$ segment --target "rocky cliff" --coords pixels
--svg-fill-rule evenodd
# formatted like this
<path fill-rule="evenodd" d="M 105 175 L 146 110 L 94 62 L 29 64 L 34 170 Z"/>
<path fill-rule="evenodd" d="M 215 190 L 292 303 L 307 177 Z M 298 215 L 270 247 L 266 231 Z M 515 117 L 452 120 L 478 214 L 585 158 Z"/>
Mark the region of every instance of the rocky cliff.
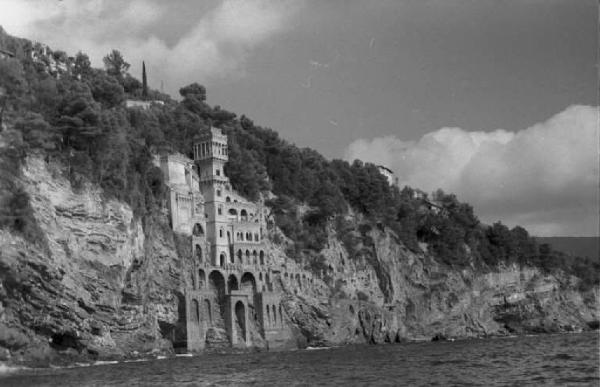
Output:
<path fill-rule="evenodd" d="M 128 204 L 104 198 L 101 191 L 89 182 L 75 190 L 61 173 L 64 168 L 31 155 L 25 161 L 16 183 L 29 195 L 33 216 L 40 230 L 40 243 L 33 243 L 6 229 L 0 231 L 0 361 L 44 365 L 88 359 L 134 357 L 173 352 L 172 338 L 180 323 L 186 261 L 190 259 L 187 244 L 171 231 L 165 213 L 157 213 L 142 220 L 136 218 Z M 580 331 L 598 324 L 598 288 L 581 295 L 577 290 L 577 279 L 561 275 L 547 275 L 534 268 L 504 267 L 494 272 L 481 273 L 474 269 L 455 271 L 441 265 L 425 252 L 413 253 L 397 242 L 389 230 L 376 227 L 367 232 L 369 246 L 362 246 L 365 253 L 351 256 L 332 230 L 327 248 L 322 252 L 327 270 L 315 276 L 311 288 L 295 292 L 285 278 L 274 278 L 275 284 L 286 292 L 287 323 L 300 345 L 334 345 L 365 342 L 375 343 L 501 335 L 530 332 Z M 278 257 L 281 266 L 302 271 L 302 263 L 285 258 L 282 246 L 270 243 L 269 253 Z"/>

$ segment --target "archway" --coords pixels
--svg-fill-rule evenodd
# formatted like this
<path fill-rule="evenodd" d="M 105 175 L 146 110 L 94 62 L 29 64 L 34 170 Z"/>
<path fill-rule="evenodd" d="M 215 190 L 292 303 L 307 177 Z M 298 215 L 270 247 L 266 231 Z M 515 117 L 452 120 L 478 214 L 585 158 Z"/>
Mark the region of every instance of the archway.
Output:
<path fill-rule="evenodd" d="M 225 293 L 225 280 L 222 274 L 219 271 L 215 270 L 209 274 L 209 289 L 214 293 L 220 298 L 224 297 Z"/>
<path fill-rule="evenodd" d="M 206 279 L 206 275 L 204 271 L 205 270 L 200 269 L 198 272 L 198 287 L 199 289 L 203 289 L 205 287 Z"/>
<path fill-rule="evenodd" d="M 203 262 L 202 249 L 200 245 L 198 244 L 196 244 L 195 247 L 195 251 L 196 259 L 197 259 L 199 263 L 201 263 Z"/>
<path fill-rule="evenodd" d="M 256 293 L 256 282 L 255 278 L 253 274 L 249 272 L 247 272 L 242 275 L 241 280 L 241 290 L 248 292 L 255 293 Z"/>
<path fill-rule="evenodd" d="M 246 210 L 244 209 L 242 209 L 240 213 L 241 219 L 243 221 L 248 221 L 248 215 Z"/>
<path fill-rule="evenodd" d="M 228 279 L 228 291 L 231 293 L 232 290 L 239 290 L 238 280 L 234 274 L 231 274 Z"/>
<path fill-rule="evenodd" d="M 238 301 L 235 305 L 236 326 L 237 326 L 240 340 L 245 343 L 246 339 L 246 309 L 242 301 Z"/>
<path fill-rule="evenodd" d="M 193 236 L 199 237 L 204 236 L 204 231 L 202 227 L 199 223 L 196 223 L 193 228 L 193 232 L 192 230 Z"/>

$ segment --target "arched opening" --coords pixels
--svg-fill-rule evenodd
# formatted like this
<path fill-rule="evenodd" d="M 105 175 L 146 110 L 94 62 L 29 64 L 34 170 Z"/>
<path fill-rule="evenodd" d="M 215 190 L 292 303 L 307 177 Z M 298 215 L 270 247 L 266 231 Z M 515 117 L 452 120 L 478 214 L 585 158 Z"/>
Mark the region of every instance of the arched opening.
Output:
<path fill-rule="evenodd" d="M 267 319 L 267 323 L 270 324 L 271 317 L 270 316 L 270 309 L 268 304 L 266 307 Z"/>
<path fill-rule="evenodd" d="M 237 220 L 237 210 L 233 208 L 232 208 L 228 210 L 228 217 L 233 220 Z"/>
<path fill-rule="evenodd" d="M 231 264 L 236 263 L 234 261 L 234 257 L 236 256 L 232 255 L 230 257 L 230 262 Z"/>
<path fill-rule="evenodd" d="M 246 264 L 251 264 L 250 257 L 250 251 L 248 250 L 247 249 L 245 253 L 246 257 Z"/>
<path fill-rule="evenodd" d="M 210 301 L 207 299 L 205 299 L 203 304 L 203 315 L 208 323 L 212 323 L 212 311 Z"/>
<path fill-rule="evenodd" d="M 246 314 L 245 307 L 242 301 L 238 301 L 235 305 L 236 324 L 239 336 L 238 336 L 241 341 L 244 342 L 246 341 Z"/>
<path fill-rule="evenodd" d="M 241 290 L 245 291 L 246 292 L 256 293 L 256 283 L 255 278 L 252 273 L 247 272 L 242 275 L 241 282 Z"/>
<path fill-rule="evenodd" d="M 282 309 L 281 305 L 279 305 L 279 311 L 280 323 L 283 324 L 283 320 Z"/>
<path fill-rule="evenodd" d="M 242 209 L 240 213 L 241 219 L 243 221 L 248 221 L 248 215 L 246 210 L 244 209 Z"/>
<path fill-rule="evenodd" d="M 192 305 L 193 321 L 195 322 L 199 322 L 200 320 L 200 308 L 199 303 L 198 301 L 194 299 L 192 302 L 193 306 Z"/>
<path fill-rule="evenodd" d="M 227 203 L 231 202 L 231 199 L 228 195 L 226 198 L 226 202 L 229 202 Z"/>
<path fill-rule="evenodd" d="M 254 236 L 255 241 L 258 242 L 259 240 L 259 238 L 258 233 L 255 233 Z"/>
<path fill-rule="evenodd" d="M 246 232 L 246 240 L 251 241 L 252 241 L 252 236 L 250 232 Z"/>
<path fill-rule="evenodd" d="M 192 230 L 193 236 L 200 237 L 204 235 L 204 231 L 202 227 L 199 223 L 196 223 L 193 228 L 193 232 Z"/>
<path fill-rule="evenodd" d="M 242 254 L 243 254 L 241 249 L 240 248 L 237 252 L 238 263 L 243 263 L 242 260 Z"/>
<path fill-rule="evenodd" d="M 219 231 L 219 237 L 222 238 L 223 236 L 223 231 L 222 227 Z"/>
<path fill-rule="evenodd" d="M 203 289 L 205 287 L 206 279 L 206 275 L 204 271 L 205 270 L 200 269 L 198 272 L 198 287 L 199 289 Z"/>
<path fill-rule="evenodd" d="M 234 274 L 231 274 L 228 279 L 228 286 L 227 286 L 230 293 L 231 293 L 232 290 L 239 290 L 238 280 Z"/>
<path fill-rule="evenodd" d="M 260 264 L 263 265 L 265 264 L 264 257 L 264 251 L 260 250 L 259 256 L 260 260 Z"/>
<path fill-rule="evenodd" d="M 225 253 L 221 253 L 219 257 L 219 266 L 222 267 L 224 266 L 226 261 L 226 257 Z"/>
<path fill-rule="evenodd" d="M 257 264 L 258 259 L 257 256 L 258 258 L 257 252 L 255 249 L 253 252 L 253 264 Z"/>
<path fill-rule="evenodd" d="M 202 252 L 202 249 L 200 245 L 198 244 L 196 244 L 195 247 L 195 252 L 196 258 L 200 264 L 201 263 L 203 262 Z"/>
<path fill-rule="evenodd" d="M 273 321 L 275 325 L 277 321 L 277 313 L 274 305 L 271 306 L 272 309 Z"/>
<path fill-rule="evenodd" d="M 218 271 L 214 270 L 209 275 L 209 289 L 214 293 L 220 298 L 225 296 L 225 280 L 222 274 Z"/>

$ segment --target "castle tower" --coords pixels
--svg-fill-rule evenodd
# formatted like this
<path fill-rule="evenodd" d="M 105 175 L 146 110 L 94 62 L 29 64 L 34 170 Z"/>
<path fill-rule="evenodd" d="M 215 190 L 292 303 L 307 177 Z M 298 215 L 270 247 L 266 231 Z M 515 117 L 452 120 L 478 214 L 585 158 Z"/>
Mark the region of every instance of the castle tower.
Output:
<path fill-rule="evenodd" d="M 224 193 L 230 186 L 229 181 L 224 172 L 224 167 L 228 159 L 228 153 L 227 136 L 222 133 L 220 129 L 214 127 L 203 133 L 194 141 L 194 159 L 198 168 L 200 190 L 205 198 L 205 210 L 207 215 L 206 226 L 207 239 L 211 244 L 211 263 L 216 266 L 222 266 L 233 261 L 230 253 L 231 233 L 228 229 L 228 219 L 225 210 L 225 197 Z"/>

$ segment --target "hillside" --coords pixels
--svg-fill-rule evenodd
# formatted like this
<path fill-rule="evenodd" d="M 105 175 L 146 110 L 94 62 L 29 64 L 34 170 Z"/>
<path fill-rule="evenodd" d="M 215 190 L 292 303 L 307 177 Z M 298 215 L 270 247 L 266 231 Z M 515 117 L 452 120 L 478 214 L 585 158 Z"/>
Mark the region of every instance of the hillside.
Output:
<path fill-rule="evenodd" d="M 157 155 L 178 154 L 193 158 L 193 139 L 217 126 L 228 138 L 228 160 L 224 172 L 235 189 L 251 201 L 264 202 L 270 211 L 265 233 L 268 256 L 279 269 L 270 271 L 272 285 L 283 295 L 287 347 L 357 343 L 379 343 L 449 337 L 482 337 L 520 333 L 579 331 L 597 327 L 600 263 L 590 259 L 573 260 L 535 241 L 522 226 L 510 229 L 499 222 L 490 226 L 480 223 L 471 206 L 440 190 L 429 195 L 412 188 L 390 186 L 376 166 L 358 161 L 328 160 L 311 149 L 301 149 L 280 138 L 274 130 L 258 126 L 248 118 L 207 103 L 207 90 L 196 82 L 180 88 L 181 103 L 150 89 L 127 73 L 129 65 L 117 50 L 107 54 L 104 70 L 92 68 L 85 53 L 73 56 L 0 33 L 1 48 L 12 53 L 0 59 L 0 84 L 6 92 L 0 136 L 0 313 L 0 361 L 45 364 L 84 359 L 128 358 L 174 351 L 185 308 L 185 295 L 194 256 L 189 238 L 173 231 L 169 212 L 165 174 L 153 163 Z M 207 338 L 207 349 L 217 351 L 224 349 L 227 340 L 217 334 Z M 287 272 L 311 279 L 310 286 L 294 285 Z M 141 107 L 127 108 L 127 99 L 144 102 Z M 256 349 L 267 349 L 264 343 L 256 339 Z"/>
<path fill-rule="evenodd" d="M 600 259 L 600 237 L 537 237 L 535 238 L 540 244 L 547 243 L 554 249 L 576 257 L 586 257 L 594 259 Z"/>

